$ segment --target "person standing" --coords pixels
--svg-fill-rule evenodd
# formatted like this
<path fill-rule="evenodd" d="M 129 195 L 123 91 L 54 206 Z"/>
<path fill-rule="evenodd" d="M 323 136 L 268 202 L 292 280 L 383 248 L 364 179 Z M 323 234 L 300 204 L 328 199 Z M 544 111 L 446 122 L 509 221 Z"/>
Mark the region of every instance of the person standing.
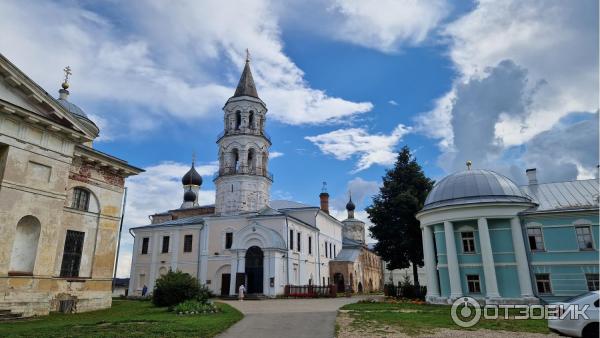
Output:
<path fill-rule="evenodd" d="M 142 297 L 146 296 L 147 291 L 148 289 L 146 285 L 143 285 L 142 292 Z"/>
<path fill-rule="evenodd" d="M 246 289 L 245 288 L 244 284 L 241 284 L 239 287 L 238 293 L 239 301 L 243 301 Z"/>

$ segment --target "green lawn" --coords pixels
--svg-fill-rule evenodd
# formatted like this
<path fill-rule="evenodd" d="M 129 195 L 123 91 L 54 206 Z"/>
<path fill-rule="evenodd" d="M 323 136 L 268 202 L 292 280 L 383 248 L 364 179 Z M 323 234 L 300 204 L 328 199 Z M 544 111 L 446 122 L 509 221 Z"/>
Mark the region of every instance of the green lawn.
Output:
<path fill-rule="evenodd" d="M 453 322 L 450 313 L 451 306 L 438 305 L 403 303 L 357 303 L 344 306 L 341 310 L 349 310 L 348 314 L 353 320 L 350 325 L 355 328 L 367 328 L 376 332 L 380 327 L 387 326 L 393 327 L 402 332 L 409 335 L 416 335 L 431 332 L 437 329 L 446 328 L 460 330 L 474 330 L 481 329 L 545 333 L 549 332 L 546 320 L 512 320 L 508 319 L 486 320 L 482 319 L 479 323 L 470 328 L 461 328 Z"/>
<path fill-rule="evenodd" d="M 162 308 L 156 308 L 148 301 L 120 300 L 114 300 L 112 308 L 104 310 L 75 314 L 54 314 L 44 317 L 21 321 L 0 323 L 0 337 L 211 337 L 223 331 L 241 319 L 243 315 L 235 309 L 223 303 L 216 304 L 223 311 L 217 314 L 188 316 L 179 316 Z"/>

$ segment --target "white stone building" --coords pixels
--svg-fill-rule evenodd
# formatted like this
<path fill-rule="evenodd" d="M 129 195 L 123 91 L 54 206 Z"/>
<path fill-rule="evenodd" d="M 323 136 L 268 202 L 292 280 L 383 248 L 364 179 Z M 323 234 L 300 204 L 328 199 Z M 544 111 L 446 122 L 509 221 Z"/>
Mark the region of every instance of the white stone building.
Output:
<path fill-rule="evenodd" d="M 270 201 L 270 189 L 274 178 L 268 171 L 268 159 L 271 142 L 265 131 L 267 106 L 258 96 L 247 59 L 239 84 L 234 94 L 224 106 L 224 132 L 218 137 L 219 171 L 214 180 L 216 187 L 215 206 L 198 206 L 197 193 L 203 181 L 193 166 L 183 178 L 184 201 L 180 208 L 152 216 L 152 224 L 132 229 L 134 242 L 129 295 L 139 295 L 145 285 L 151 293 L 158 277 L 170 270 L 180 270 L 196 277 L 219 295 L 235 295 L 241 283 L 245 283 L 248 292 L 272 297 L 283 293 L 285 285 L 328 285 L 333 282 L 329 263 L 342 250 L 343 224 L 328 213 L 328 196 L 325 191 L 321 193 L 321 207 L 287 201 Z"/>

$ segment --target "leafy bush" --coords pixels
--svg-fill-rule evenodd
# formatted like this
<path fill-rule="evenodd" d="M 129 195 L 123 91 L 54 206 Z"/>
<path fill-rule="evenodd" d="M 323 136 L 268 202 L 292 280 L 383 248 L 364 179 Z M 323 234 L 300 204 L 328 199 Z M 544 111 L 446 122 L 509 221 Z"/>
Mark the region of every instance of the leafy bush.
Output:
<path fill-rule="evenodd" d="M 424 300 L 427 292 L 426 286 L 421 286 L 418 288 L 412 284 L 409 277 L 406 275 L 404 281 L 397 284 L 397 286 L 393 284 L 386 284 L 384 287 L 384 292 L 385 296 L 391 297 Z"/>
<path fill-rule="evenodd" d="M 220 311 L 218 307 L 217 307 L 212 303 L 207 302 L 205 303 L 195 300 L 188 300 L 176 305 L 172 310 L 179 315 L 192 315 L 205 314 L 216 313 Z"/>
<path fill-rule="evenodd" d="M 179 271 L 169 271 L 168 273 L 157 279 L 152 296 L 152 300 L 153 304 L 160 307 L 171 306 L 181 303 L 187 300 L 196 300 L 201 295 L 200 286 L 197 279 L 186 273 Z"/>
<path fill-rule="evenodd" d="M 209 299 L 215 297 L 215 296 L 209 288 L 205 285 L 200 285 L 199 288 L 199 292 L 196 298 L 196 300 L 204 304 L 207 304 Z"/>

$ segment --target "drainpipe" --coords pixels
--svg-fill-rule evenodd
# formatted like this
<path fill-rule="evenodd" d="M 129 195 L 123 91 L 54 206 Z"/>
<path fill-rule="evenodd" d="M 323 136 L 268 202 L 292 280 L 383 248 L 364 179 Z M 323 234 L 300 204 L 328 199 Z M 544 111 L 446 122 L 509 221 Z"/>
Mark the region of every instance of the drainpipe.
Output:
<path fill-rule="evenodd" d="M 289 234 L 289 228 L 288 219 L 287 215 L 285 215 L 286 225 L 286 231 L 285 238 L 287 239 L 286 242 L 287 246 L 286 251 L 286 278 L 287 282 L 286 285 L 290 285 L 289 274 L 289 261 L 290 263 L 289 257 L 288 257 L 290 253 Z"/>
<path fill-rule="evenodd" d="M 115 263 L 113 271 L 114 271 L 112 285 L 112 291 L 114 291 L 115 287 L 115 281 L 117 272 L 118 264 L 120 249 L 120 244 L 124 217 L 126 204 L 127 194 L 127 187 L 125 187 L 124 190 L 124 195 L 122 203 L 122 213 L 120 221 L 118 236 L 117 248 L 116 255 Z M 131 275 L 130 278 L 131 280 Z"/>

